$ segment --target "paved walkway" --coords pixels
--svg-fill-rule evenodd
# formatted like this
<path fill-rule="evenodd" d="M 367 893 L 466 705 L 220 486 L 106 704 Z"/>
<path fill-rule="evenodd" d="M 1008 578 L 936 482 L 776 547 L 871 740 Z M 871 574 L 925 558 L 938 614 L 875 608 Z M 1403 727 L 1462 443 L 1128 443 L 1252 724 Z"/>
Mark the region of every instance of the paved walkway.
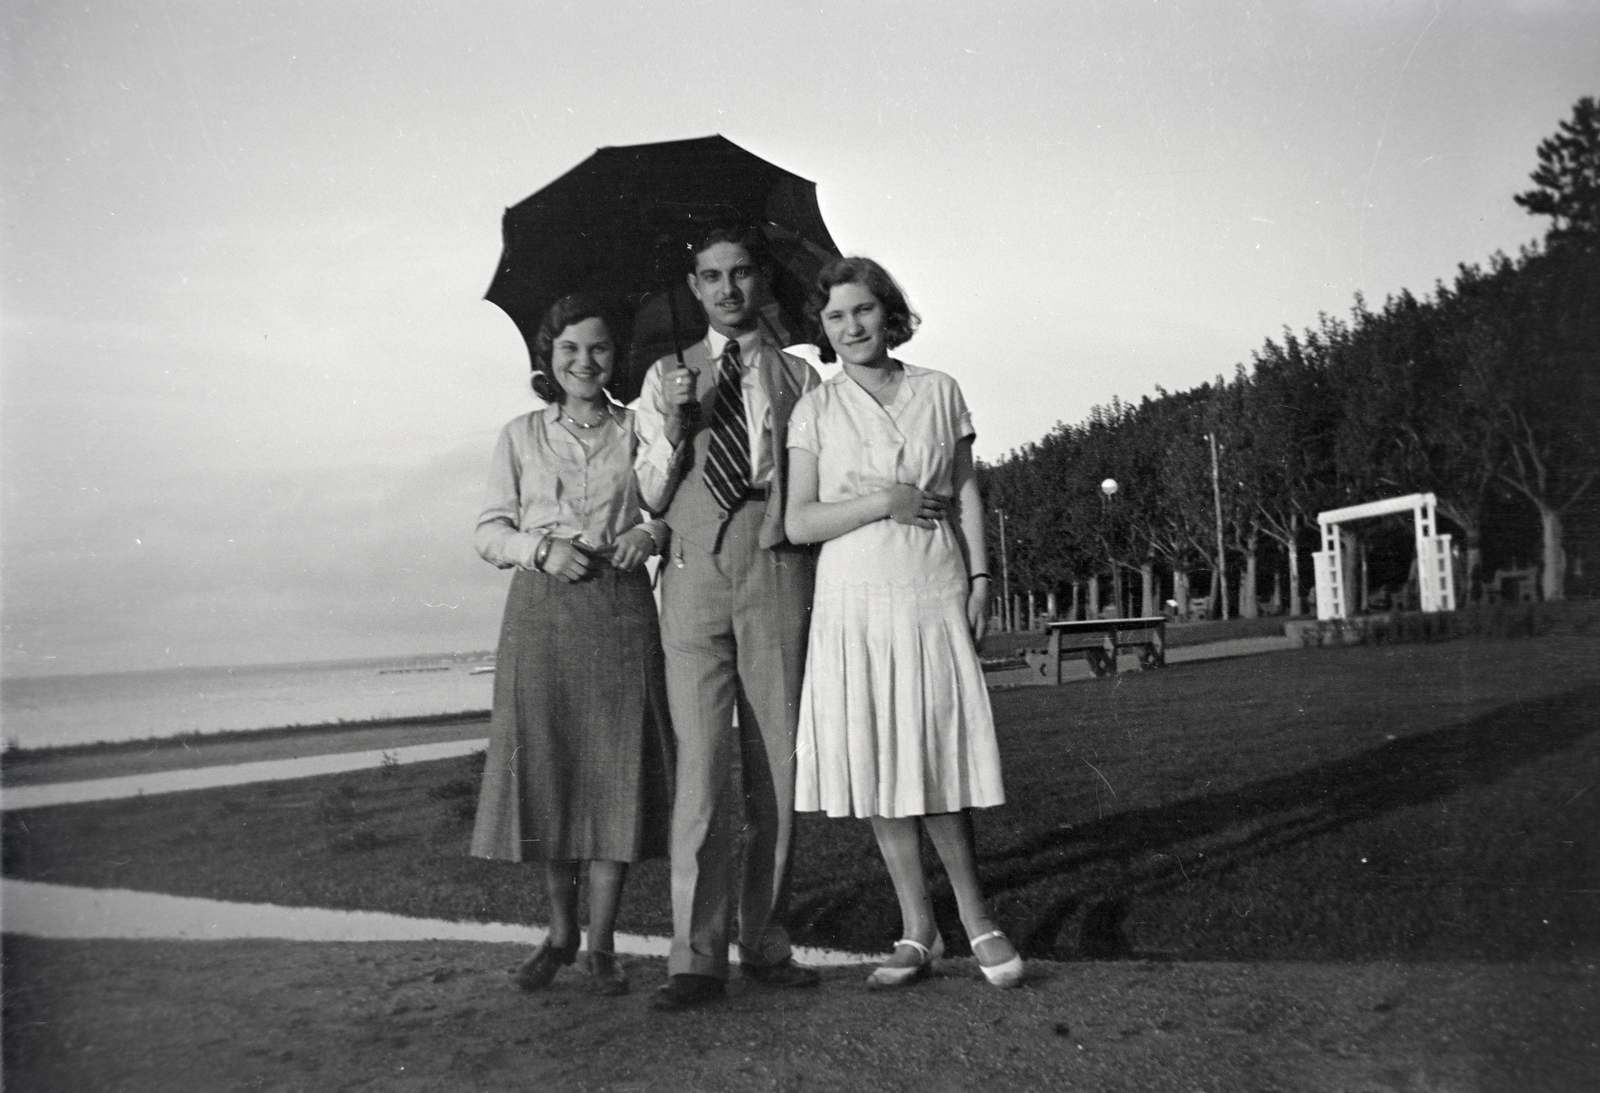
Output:
<path fill-rule="evenodd" d="M 488 739 L 480 738 L 366 751 L 314 755 L 294 758 L 151 772 L 81 781 L 0 788 L 0 809 L 9 810 L 95 801 L 265 781 L 270 781 L 380 767 L 387 763 L 426 762 L 459 756 L 486 749 Z"/>
<path fill-rule="evenodd" d="M 394 914 L 230 902 L 119 889 L 89 889 L 5 878 L 0 884 L 0 919 L 5 933 L 60 939 L 114 938 L 212 940 L 263 938 L 319 942 L 454 940 L 532 945 L 544 940 L 547 930 L 536 926 L 413 918 Z M 670 938 L 617 934 L 616 950 L 624 955 L 667 957 Z M 796 948 L 796 960 L 816 966 L 857 965 L 875 958 L 823 949 Z"/>
<path fill-rule="evenodd" d="M 1166 658 L 1169 664 L 1263 654 L 1301 648 L 1302 644 L 1297 638 L 1279 636 L 1241 638 L 1184 646 L 1169 646 L 1166 651 Z"/>
<path fill-rule="evenodd" d="M 0 785 L 6 788 L 53 783 L 91 781 L 151 772 L 190 769 L 348 753 L 393 751 L 418 745 L 482 739 L 488 735 L 489 718 L 487 714 L 439 722 L 409 722 L 270 729 L 131 741 L 77 749 L 0 755 Z"/>
<path fill-rule="evenodd" d="M 1166 659 L 1169 665 L 1208 660 L 1258 655 L 1301 648 L 1301 643 L 1296 639 L 1277 636 L 1232 639 L 1184 646 L 1167 646 Z M 1014 668 L 989 673 L 987 679 L 991 689 L 1033 685 L 1034 675 L 1030 668 Z M 1096 678 L 1083 657 L 1072 657 L 1061 664 L 1061 679 L 1063 683 L 1085 682 Z M 1118 673 L 1136 673 L 1141 670 L 1137 655 L 1128 651 L 1118 655 Z"/>

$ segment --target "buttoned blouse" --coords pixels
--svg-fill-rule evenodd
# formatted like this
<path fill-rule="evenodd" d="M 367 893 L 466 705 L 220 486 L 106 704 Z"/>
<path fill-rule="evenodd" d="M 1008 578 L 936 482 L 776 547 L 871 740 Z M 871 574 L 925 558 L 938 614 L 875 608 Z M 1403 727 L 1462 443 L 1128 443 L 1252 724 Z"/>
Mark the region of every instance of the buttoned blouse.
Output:
<path fill-rule="evenodd" d="M 531 569 L 534 553 L 546 531 L 560 538 L 575 538 L 591 548 L 609 547 L 623 534 L 642 523 L 659 545 L 665 541 L 666 527 L 662 522 L 645 519 L 633 467 L 640 443 L 634 411 L 612 406 L 614 424 L 597 433 L 593 447 L 587 449 L 562 422 L 563 410 L 558 404 L 517 417 L 501 429 L 491 464 L 483 507 L 473 540 L 480 556 L 500 568 L 519 567 Z"/>
<path fill-rule="evenodd" d="M 946 374 L 902 363 L 903 377 L 893 400 L 885 407 L 842 370 L 800 399 L 790 418 L 787 446 L 812 452 L 818 460 L 818 501 L 829 503 L 849 500 L 905 483 L 945 498 L 954 495 L 955 444 L 975 435 L 969 410 L 955 380 Z"/>

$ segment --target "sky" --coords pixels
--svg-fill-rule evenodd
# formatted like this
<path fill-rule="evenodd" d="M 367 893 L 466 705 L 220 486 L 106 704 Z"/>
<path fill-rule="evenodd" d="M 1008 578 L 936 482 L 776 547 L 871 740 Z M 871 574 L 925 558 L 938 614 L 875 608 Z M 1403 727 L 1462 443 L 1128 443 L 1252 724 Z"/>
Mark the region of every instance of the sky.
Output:
<path fill-rule="evenodd" d="M 470 542 L 493 438 L 503 422 L 532 408 L 525 346 L 508 317 L 482 299 L 499 257 L 501 212 L 603 147 L 719 134 L 816 184 L 821 210 L 842 250 L 879 258 L 903 284 L 925 323 L 901 357 L 954 375 L 974 409 L 979 457 L 992 461 L 1109 401 L 1192 387 L 1247 362 L 1264 340 L 1406 289 L 1423 295 L 1458 267 L 1539 239 L 1546 225 L 1512 203 L 1535 165 L 1535 150 L 1583 94 L 1599 94 L 1600 5 L 1560 0 L 1093 3 L 1025 2 L 421 3 L 11 0 L 0 15 L 0 670 L 13 676 L 493 649 L 508 578 L 475 556 Z"/>

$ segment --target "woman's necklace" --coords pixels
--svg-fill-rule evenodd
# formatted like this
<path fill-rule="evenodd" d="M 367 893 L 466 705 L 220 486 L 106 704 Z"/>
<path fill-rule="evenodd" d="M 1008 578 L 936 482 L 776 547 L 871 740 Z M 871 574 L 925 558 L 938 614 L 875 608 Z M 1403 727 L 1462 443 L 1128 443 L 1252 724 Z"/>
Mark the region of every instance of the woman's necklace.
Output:
<path fill-rule="evenodd" d="M 599 419 L 591 423 L 580 422 L 574 417 L 569 408 L 565 414 L 566 420 L 578 429 L 589 430 L 598 429 L 612 420 L 612 416 L 608 408 L 603 408 L 597 411 Z"/>

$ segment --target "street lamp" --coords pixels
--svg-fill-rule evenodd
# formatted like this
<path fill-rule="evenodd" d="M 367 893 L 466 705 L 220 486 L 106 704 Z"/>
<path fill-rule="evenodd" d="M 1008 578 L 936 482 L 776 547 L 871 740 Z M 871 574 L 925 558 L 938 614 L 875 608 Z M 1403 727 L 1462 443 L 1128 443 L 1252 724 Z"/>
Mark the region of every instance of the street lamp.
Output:
<path fill-rule="evenodd" d="M 999 540 L 1002 572 L 1001 625 L 1002 629 L 1008 632 L 1013 629 L 1009 593 L 1009 581 L 1005 527 L 1005 514 L 1003 509 L 996 509 L 999 521 Z"/>
<path fill-rule="evenodd" d="M 1206 434 L 1210 447 L 1215 514 L 1217 549 L 1217 582 L 1221 618 L 1225 620 L 1229 618 L 1228 597 L 1222 505 L 1220 491 L 1218 445 L 1215 432 Z"/>
<path fill-rule="evenodd" d="M 1111 591 L 1115 613 L 1113 617 L 1122 617 L 1122 612 L 1120 583 L 1116 560 L 1110 553 L 1109 531 L 1107 533 L 1106 543 L 1112 581 Z M 1119 483 L 1113 478 L 1108 477 L 1101 482 L 1100 487 L 1103 497 L 1103 519 L 1102 526 L 1104 530 L 1109 518 L 1110 506 L 1119 490 Z"/>

